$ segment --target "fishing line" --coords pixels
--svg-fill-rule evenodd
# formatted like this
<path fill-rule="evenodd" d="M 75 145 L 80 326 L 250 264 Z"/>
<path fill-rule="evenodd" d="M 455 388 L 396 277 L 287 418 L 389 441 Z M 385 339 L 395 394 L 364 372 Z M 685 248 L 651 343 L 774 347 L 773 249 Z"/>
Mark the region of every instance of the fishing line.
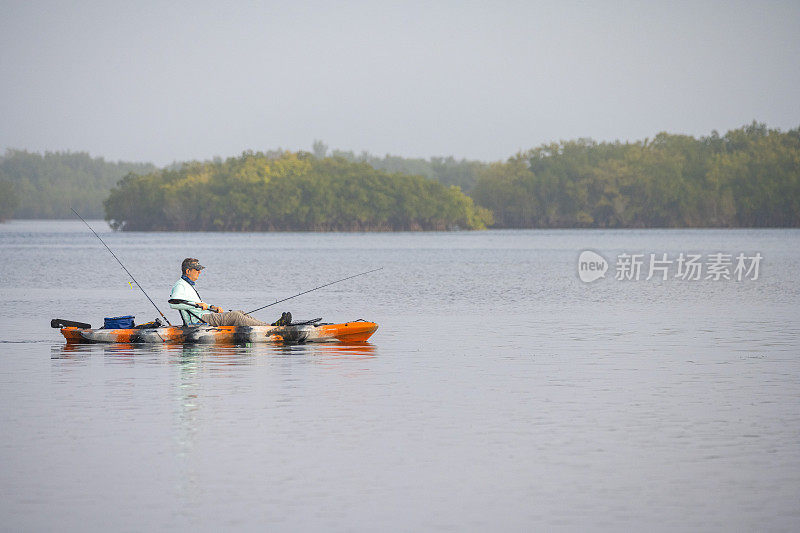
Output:
<path fill-rule="evenodd" d="M 101 242 L 121 266 L 143 293 L 171 328 L 172 325 L 167 318 L 161 311 L 134 277 L 104 241 L 86 221 L 72 208 L 71 209 L 73 213 L 84 222 L 84 223 Z"/>
<path fill-rule="evenodd" d="M 357 274 L 328 283 L 283 299 L 264 306 L 248 312 L 247 314 L 251 314 L 255 312 L 288 300 L 324 287 L 363 275 L 381 270 L 383 269 L 383 267 L 379 268 Z"/>

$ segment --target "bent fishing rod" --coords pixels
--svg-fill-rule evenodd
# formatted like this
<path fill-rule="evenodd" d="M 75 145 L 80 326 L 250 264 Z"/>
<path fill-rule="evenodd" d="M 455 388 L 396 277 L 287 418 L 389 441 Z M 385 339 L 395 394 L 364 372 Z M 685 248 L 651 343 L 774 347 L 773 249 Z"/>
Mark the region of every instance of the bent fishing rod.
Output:
<path fill-rule="evenodd" d="M 328 283 L 314 288 L 277 301 L 259 308 L 253 310 L 248 312 L 247 314 L 251 314 L 266 308 L 277 304 L 311 292 L 334 284 L 360 276 L 370 273 L 378 271 L 383 269 L 383 267 L 379 268 L 357 274 Z"/>
<path fill-rule="evenodd" d="M 117 261 L 137 286 L 143 293 L 171 328 L 172 325 L 167 318 L 161 311 L 139 283 L 104 241 L 86 221 L 72 207 L 71 209 L 73 213 L 84 222 L 84 223 L 101 242 L 105 247 Z"/>

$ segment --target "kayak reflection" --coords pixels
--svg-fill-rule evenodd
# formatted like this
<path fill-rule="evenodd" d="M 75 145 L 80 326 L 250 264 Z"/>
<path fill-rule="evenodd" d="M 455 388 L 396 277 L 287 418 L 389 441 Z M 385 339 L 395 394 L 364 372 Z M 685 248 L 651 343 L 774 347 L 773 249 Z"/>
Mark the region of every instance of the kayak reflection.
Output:
<path fill-rule="evenodd" d="M 84 361 L 92 355 L 103 355 L 108 363 L 164 363 L 165 359 L 173 364 L 182 365 L 189 363 L 208 362 L 217 365 L 250 365 L 260 357 L 306 357 L 310 356 L 337 357 L 362 357 L 369 358 L 378 356 L 376 346 L 369 343 L 327 343 L 294 345 L 274 344 L 224 344 L 202 345 L 160 344 L 147 345 L 127 343 L 97 344 L 77 344 L 69 343 L 51 347 L 51 360 Z"/>

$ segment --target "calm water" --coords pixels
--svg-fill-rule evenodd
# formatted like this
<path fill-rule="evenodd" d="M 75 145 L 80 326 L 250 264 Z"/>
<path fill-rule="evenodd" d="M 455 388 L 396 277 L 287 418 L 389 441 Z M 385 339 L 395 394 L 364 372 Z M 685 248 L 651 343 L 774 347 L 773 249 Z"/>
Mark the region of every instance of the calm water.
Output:
<path fill-rule="evenodd" d="M 114 234 L 100 221 L 91 222 L 165 312 L 168 295 L 183 257 L 194 256 L 207 266 L 197 286 L 207 302 L 247 310 L 347 275 L 383 266 L 382 271 L 326 288 L 256 314 L 269 321 L 288 309 L 296 317 L 344 321 L 364 317 L 382 326 L 366 346 L 137 347 L 96 345 L 68 348 L 48 320 L 57 317 L 102 324 L 102 317 L 133 313 L 141 323 L 158 315 L 96 238 L 79 221 L 17 221 L 0 225 L 0 517 L 5 530 L 149 530 L 155 528 L 366 531 L 586 530 L 798 530 L 800 524 L 800 234 L 797 230 L 504 231 L 411 234 Z M 620 253 L 762 253 L 758 280 L 729 281 L 642 280 L 614 280 L 615 260 Z M 577 257 L 585 248 L 599 252 L 611 263 L 606 278 L 586 284 L 577 275 Z"/>

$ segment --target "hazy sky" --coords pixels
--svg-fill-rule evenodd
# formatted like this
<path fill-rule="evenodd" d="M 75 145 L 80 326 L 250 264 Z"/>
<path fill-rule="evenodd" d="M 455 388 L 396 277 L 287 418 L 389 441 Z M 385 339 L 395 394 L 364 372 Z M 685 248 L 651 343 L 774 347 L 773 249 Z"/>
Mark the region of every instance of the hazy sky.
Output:
<path fill-rule="evenodd" d="M 0 148 L 89 151 L 93 156 L 158 163 L 235 155 L 246 149 L 309 149 L 316 138 L 334 148 L 411 156 L 453 155 L 472 159 L 499 160 L 547 141 L 584 137 L 606 140 L 636 140 L 664 131 L 702 135 L 738 127 L 755 119 L 782 130 L 800 126 L 800 1 L 726 2 L 513 2 L 509 1 L 339 2 L 219 2 L 144 1 L 50 2 L 0 0 Z"/>

